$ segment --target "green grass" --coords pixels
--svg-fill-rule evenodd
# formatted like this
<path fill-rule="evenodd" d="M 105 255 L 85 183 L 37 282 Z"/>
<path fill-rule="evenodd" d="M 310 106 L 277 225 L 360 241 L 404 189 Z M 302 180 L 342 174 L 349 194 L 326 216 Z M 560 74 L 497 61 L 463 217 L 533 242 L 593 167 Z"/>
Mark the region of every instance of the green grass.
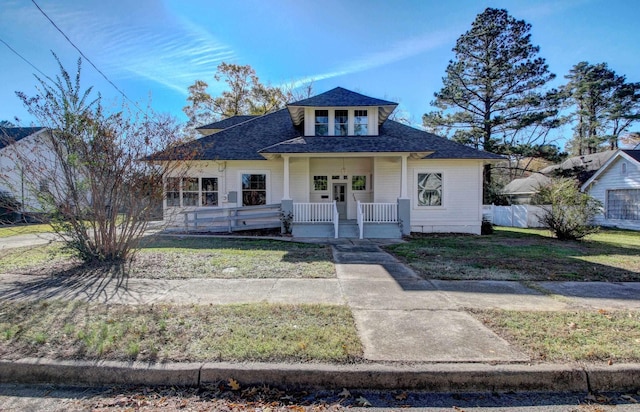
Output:
<path fill-rule="evenodd" d="M 48 224 L 19 224 L 21 225 L 0 226 L 0 238 L 4 238 L 18 235 L 31 234 L 45 233 L 49 233 L 53 232 L 52 227 Z"/>
<path fill-rule="evenodd" d="M 584 361 L 593 362 L 602 361 L 625 362 L 640 362 L 640 311 L 604 311 L 552 312 L 533 312 L 489 310 L 474 312 L 476 317 L 508 341 L 524 350 L 535 360 L 550 362 Z"/>
<path fill-rule="evenodd" d="M 385 249 L 394 254 L 409 265 L 425 278 L 454 279 L 542 280 L 589 280 L 634 281 L 640 280 L 640 232 L 613 230 L 604 230 L 581 241 L 560 241 L 554 238 L 546 230 L 506 228 L 498 227 L 492 235 L 482 236 L 447 234 L 422 235 L 416 236 L 407 243 L 390 246 Z"/>
<path fill-rule="evenodd" d="M 54 267 L 63 263 L 72 261 L 71 253 L 63 248 L 61 243 L 53 243 L 55 244 L 7 249 L 0 249 L 0 273 L 4 273 L 34 269 L 43 269 L 46 267 Z"/>
<path fill-rule="evenodd" d="M 0 358 L 15 359 L 27 356 L 60 359 L 85 359 L 194 362 L 199 361 L 260 361 L 327 362 L 345 363 L 361 360 L 362 350 L 350 310 L 345 306 L 319 305 L 252 304 L 230 305 L 114 305 L 92 304 L 76 301 L 42 301 L 38 302 L 4 302 L 0 311 Z"/>

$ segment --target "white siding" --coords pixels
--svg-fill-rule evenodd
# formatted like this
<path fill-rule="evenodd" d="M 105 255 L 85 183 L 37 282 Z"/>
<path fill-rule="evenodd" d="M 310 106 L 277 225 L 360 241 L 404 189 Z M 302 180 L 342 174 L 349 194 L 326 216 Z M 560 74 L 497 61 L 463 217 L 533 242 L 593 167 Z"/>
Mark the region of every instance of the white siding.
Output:
<path fill-rule="evenodd" d="M 377 157 L 374 160 L 374 202 L 385 203 L 392 203 L 396 202 L 401 192 L 401 157 Z"/>
<path fill-rule="evenodd" d="M 304 130 L 305 136 L 315 136 L 315 110 L 328 110 L 329 118 L 328 128 L 329 130 L 329 135 L 333 135 L 334 131 L 334 116 L 335 110 L 348 110 L 348 125 L 349 135 L 354 135 L 354 118 L 355 110 L 367 110 L 368 130 L 368 135 L 378 135 L 378 117 L 379 113 L 377 107 L 368 107 L 339 107 L 335 108 L 321 107 L 306 107 L 305 111 Z"/>
<path fill-rule="evenodd" d="M 309 175 L 309 158 L 290 158 L 290 195 L 292 199 L 297 202 L 309 202 L 310 181 L 308 177 Z"/>
<path fill-rule="evenodd" d="M 482 162 L 474 160 L 409 160 L 408 165 L 408 193 L 411 200 L 411 230 L 417 232 L 454 232 L 480 234 L 482 215 Z M 442 173 L 442 183 L 443 199 L 442 206 L 417 206 L 417 173 L 428 172 Z"/>
<path fill-rule="evenodd" d="M 24 138 L 3 148 L 0 152 L 0 190 L 12 193 L 16 200 L 23 204 L 23 212 L 45 212 L 44 207 L 37 199 L 40 183 L 46 181 L 51 191 L 55 191 L 57 187 L 56 179 L 60 179 L 61 173 L 53 152 L 50 148 L 47 136 L 49 132 L 45 130 Z"/>
<path fill-rule="evenodd" d="M 628 160 L 619 155 L 609 166 L 588 189 L 589 194 L 601 202 L 606 210 L 607 190 L 624 189 L 640 189 L 640 163 Z M 594 223 L 598 225 L 624 228 L 629 229 L 640 230 L 640 221 L 611 219 L 607 219 L 605 213 L 601 213 L 594 219 Z M 627 174 L 622 174 L 622 164 L 626 162 Z"/>
<path fill-rule="evenodd" d="M 185 177 L 217 177 L 219 186 L 219 203 L 218 208 L 242 206 L 242 174 L 248 173 L 253 174 L 267 174 L 267 204 L 280 203 L 283 196 L 283 175 L 284 167 L 282 158 L 275 160 L 253 161 L 189 161 Z M 207 209 L 203 207 L 188 207 L 184 208 L 172 207 L 167 207 L 165 200 L 164 209 L 164 220 L 173 225 L 182 225 L 182 212 L 192 210 Z M 231 202 L 229 196 L 230 192 L 237 192 L 237 202 Z M 177 176 L 185 172 L 176 172 Z"/>

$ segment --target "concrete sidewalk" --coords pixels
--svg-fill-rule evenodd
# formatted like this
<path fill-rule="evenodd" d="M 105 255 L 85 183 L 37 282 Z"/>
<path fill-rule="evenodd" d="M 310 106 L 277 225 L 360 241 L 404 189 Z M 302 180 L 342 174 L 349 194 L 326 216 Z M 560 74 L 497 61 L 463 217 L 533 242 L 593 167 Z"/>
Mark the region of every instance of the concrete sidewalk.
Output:
<path fill-rule="evenodd" d="M 370 383 L 376 387 L 405 385 L 419 387 L 440 385 L 423 381 L 439 376 L 451 385 L 462 385 L 465 378 L 474 389 L 513 390 L 520 378 L 522 390 L 563 390 L 561 379 L 569 379 L 574 390 L 588 382 L 598 382 L 598 376 L 610 376 L 603 387 L 633 385 L 640 387 L 640 366 L 627 364 L 619 374 L 612 367 L 587 378 L 587 369 L 573 365 L 529 365 L 529 357 L 510 345 L 467 313 L 466 309 L 484 309 L 491 308 L 521 310 L 623 309 L 640 310 L 640 283 L 535 282 L 529 287 L 523 283 L 510 281 L 446 281 L 421 279 L 413 271 L 379 248 L 375 241 L 331 241 L 337 277 L 333 279 L 259 279 L 237 280 L 209 279 L 177 280 L 56 279 L 21 275 L 0 275 L 0 299 L 39 299 L 46 298 L 77 299 L 107 303 L 144 304 L 157 302 L 217 304 L 259 302 L 348 304 L 352 310 L 364 348 L 364 357 L 373 364 L 357 366 L 305 365 L 291 366 L 260 364 L 227 365 L 236 377 L 263 379 L 271 375 L 283 379 L 275 370 L 299 370 L 300 383 L 314 384 L 334 373 L 336 382 L 369 376 Z M 76 370 L 66 363 L 27 360 L 23 362 L 0 362 L 0 381 L 21 375 L 15 369 L 27 364 L 32 371 L 40 370 L 34 365 L 54 365 L 27 379 L 38 380 L 64 370 Z M 142 380 L 140 369 L 145 369 L 165 379 L 172 374 L 180 381 L 182 375 L 172 370 L 193 369 L 193 365 L 164 367 L 136 365 L 131 374 Z M 79 379 L 93 381 L 78 367 Z M 95 371 L 104 381 L 110 373 Z M 96 368 L 103 368 L 110 363 L 93 363 Z M 200 363 L 196 368 L 202 376 L 204 366 Z M 111 367 L 120 374 L 125 366 Z M 216 364 L 207 364 L 207 368 L 218 370 Z M 507 373 L 508 382 L 498 376 Z M 379 378 L 371 378 L 372 374 L 380 374 Z"/>

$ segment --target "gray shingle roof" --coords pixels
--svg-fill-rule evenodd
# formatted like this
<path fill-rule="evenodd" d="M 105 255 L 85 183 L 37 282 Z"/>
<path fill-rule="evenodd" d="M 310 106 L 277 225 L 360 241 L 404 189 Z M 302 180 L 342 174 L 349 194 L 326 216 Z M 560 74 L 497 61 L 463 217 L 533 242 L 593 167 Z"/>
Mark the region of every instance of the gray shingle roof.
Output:
<path fill-rule="evenodd" d="M 337 87 L 333 89 L 321 94 L 289 104 L 288 106 L 319 107 L 359 106 L 384 106 L 393 105 L 397 107 L 398 103 L 392 102 L 363 95 L 340 87 Z"/>
<path fill-rule="evenodd" d="M 166 152 L 153 155 L 151 159 L 162 160 L 181 158 L 197 160 L 264 160 L 266 155 L 303 153 L 379 153 L 383 152 L 412 153 L 432 153 L 426 157 L 432 159 L 502 159 L 502 157 L 494 154 L 477 150 L 427 132 L 387 119 L 379 128 L 379 136 L 304 136 L 302 125 L 296 126 L 287 109 L 283 109 L 276 112 L 253 118 L 181 146 L 178 150 L 185 155 Z M 314 106 L 327 102 L 344 102 L 343 97 L 350 96 L 367 105 L 375 103 L 396 104 L 377 99 L 373 99 L 341 88 L 337 88 L 323 95 L 301 101 L 311 101 Z M 349 105 L 353 106 L 356 100 L 349 100 Z"/>
<path fill-rule="evenodd" d="M 263 148 L 260 152 L 265 154 L 286 153 L 290 154 L 297 153 L 343 153 L 382 152 L 434 152 L 426 157 L 432 159 L 450 159 L 455 158 L 478 159 L 499 159 L 503 157 L 490 153 L 476 150 L 444 138 L 388 119 L 380 128 L 378 136 L 306 136 L 282 142 Z"/>
<path fill-rule="evenodd" d="M 623 152 L 631 157 L 635 160 L 639 162 L 640 162 L 640 150 L 622 150 Z"/>
<path fill-rule="evenodd" d="M 378 111 L 378 120 L 379 124 L 383 123 L 398 105 L 397 103 L 370 97 L 339 87 L 338 87 L 321 94 L 296 102 L 288 104 L 287 107 L 295 125 L 300 125 L 304 119 L 304 107 L 377 107 Z"/>
<path fill-rule="evenodd" d="M 253 115 L 237 115 L 215 122 L 196 128 L 197 130 L 204 129 L 225 129 L 236 125 L 252 119 L 259 116 Z"/>
<path fill-rule="evenodd" d="M 0 149 L 5 147 L 12 143 L 20 140 L 44 129 L 44 127 L 12 127 L 8 128 L 0 127 Z"/>

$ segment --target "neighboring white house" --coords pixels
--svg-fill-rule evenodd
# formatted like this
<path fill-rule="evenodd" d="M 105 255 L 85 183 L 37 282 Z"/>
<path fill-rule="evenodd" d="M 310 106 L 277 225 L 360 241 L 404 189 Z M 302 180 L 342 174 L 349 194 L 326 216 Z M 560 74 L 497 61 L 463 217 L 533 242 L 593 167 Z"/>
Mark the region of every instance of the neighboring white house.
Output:
<path fill-rule="evenodd" d="M 589 194 L 604 204 L 603 212 L 594 219 L 598 225 L 640 230 L 640 150 L 618 150 L 591 178 L 582 185 L 581 190 Z"/>
<path fill-rule="evenodd" d="M 616 151 L 610 150 L 591 154 L 571 157 L 559 164 L 551 165 L 531 174 L 527 177 L 515 179 L 508 183 L 500 192 L 509 199 L 510 204 L 530 204 L 533 198 L 538 192 L 540 188 L 551 183 L 551 177 L 575 177 L 580 184 L 584 183 L 614 155 Z"/>
<path fill-rule="evenodd" d="M 199 128 L 207 135 L 180 148 L 196 155 L 187 157 L 187 177 L 167 176 L 164 216 L 179 228 L 192 223 L 205 227 L 209 213 L 211 223 L 227 220 L 229 227 L 247 225 L 241 218 L 228 219 L 242 212 L 233 208 L 276 204 L 285 216 L 289 216 L 294 236 L 352 236 L 339 230 L 340 226 L 355 226 L 363 237 L 399 237 L 410 232 L 458 232 L 480 234 L 482 215 L 483 166 L 502 157 L 471 148 L 389 119 L 397 103 L 369 97 L 341 88 L 336 88 L 322 94 L 290 104 L 284 109 L 261 116 L 236 117 Z M 156 161 L 176 159 L 173 155 L 162 153 L 153 156 Z"/>
<path fill-rule="evenodd" d="M 1 127 L 0 132 L 0 191 L 10 194 L 21 205 L 20 212 L 26 215 L 36 215 L 42 212 L 42 208 L 37 198 L 37 193 L 48 189 L 55 175 L 55 163 L 52 153 L 47 147 L 49 129 L 42 127 Z"/>

